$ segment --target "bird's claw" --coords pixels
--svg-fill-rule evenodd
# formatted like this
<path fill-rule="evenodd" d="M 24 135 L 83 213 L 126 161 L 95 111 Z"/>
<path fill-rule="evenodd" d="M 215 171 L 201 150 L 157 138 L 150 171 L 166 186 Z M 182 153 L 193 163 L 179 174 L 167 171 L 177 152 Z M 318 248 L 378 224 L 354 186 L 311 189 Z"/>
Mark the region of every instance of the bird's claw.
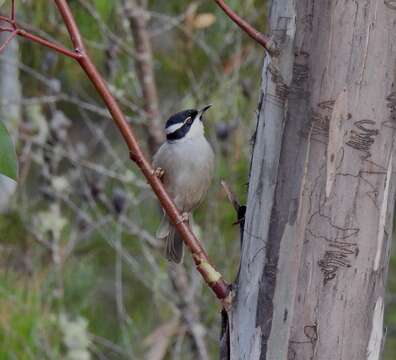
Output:
<path fill-rule="evenodd" d="M 165 171 L 161 168 L 159 167 L 153 170 L 153 175 L 154 175 L 160 179 L 160 181 L 163 177 L 165 173 Z"/>
<path fill-rule="evenodd" d="M 188 222 L 189 220 L 189 214 L 187 212 L 183 212 L 181 215 L 180 219 L 179 220 L 176 224 L 179 224 L 184 222 Z"/>

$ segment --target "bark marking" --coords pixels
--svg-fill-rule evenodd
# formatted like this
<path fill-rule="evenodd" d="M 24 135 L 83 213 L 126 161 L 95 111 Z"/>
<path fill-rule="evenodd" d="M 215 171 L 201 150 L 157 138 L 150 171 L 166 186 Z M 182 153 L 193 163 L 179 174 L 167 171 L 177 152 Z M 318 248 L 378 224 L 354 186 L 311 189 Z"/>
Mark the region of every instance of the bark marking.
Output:
<path fill-rule="evenodd" d="M 385 0 L 384 3 L 387 7 L 391 9 L 396 10 L 396 0 Z"/>
<path fill-rule="evenodd" d="M 391 121 L 396 121 L 396 91 L 394 92 L 392 92 L 386 99 L 388 103 L 387 105 L 390 109 L 391 119 Z"/>
<path fill-rule="evenodd" d="M 396 123 L 396 92 L 393 92 L 386 98 L 387 102 L 387 106 L 390 110 L 390 120 L 383 121 L 382 124 L 385 127 L 390 128 L 395 130 L 396 128 L 395 121 Z"/>
<path fill-rule="evenodd" d="M 329 137 L 327 151 L 327 167 L 326 190 L 326 198 L 329 198 L 336 176 L 336 171 L 338 166 L 339 158 L 343 142 L 343 122 L 347 119 L 348 115 L 348 96 L 347 91 L 345 88 L 338 96 L 334 104 L 329 127 Z"/>
<path fill-rule="evenodd" d="M 304 326 L 303 331 L 305 338 L 297 340 L 290 340 L 289 344 L 288 353 L 288 360 L 297 360 L 297 351 L 304 351 L 304 353 L 308 355 L 310 360 L 314 359 L 316 351 L 316 346 L 319 338 L 318 331 L 318 323 L 313 324 Z"/>
<path fill-rule="evenodd" d="M 375 137 L 379 134 L 379 130 L 377 129 L 368 128 L 368 126 L 372 126 L 376 124 L 375 121 L 371 120 L 363 119 L 365 120 L 356 121 L 354 124 L 355 128 L 350 131 L 349 138 L 345 144 L 363 153 L 362 159 L 365 160 L 372 156 L 371 155 L 370 149 L 375 141 Z"/>
<path fill-rule="evenodd" d="M 349 268 L 351 267 L 351 262 L 348 256 L 358 253 L 358 248 L 356 243 L 352 243 L 340 242 L 337 241 L 328 245 L 335 249 L 331 250 L 327 250 L 324 255 L 322 259 L 318 261 L 318 264 L 324 277 L 324 285 L 326 285 L 328 281 L 333 280 L 336 276 L 337 271 L 340 267 Z"/>
<path fill-rule="evenodd" d="M 311 135 L 310 139 L 326 144 L 327 144 L 329 133 L 329 126 L 331 114 L 334 106 L 335 102 L 334 100 L 324 101 L 319 103 L 318 106 L 319 110 L 317 111 L 312 110 L 311 120 L 312 122 L 311 131 Z"/>

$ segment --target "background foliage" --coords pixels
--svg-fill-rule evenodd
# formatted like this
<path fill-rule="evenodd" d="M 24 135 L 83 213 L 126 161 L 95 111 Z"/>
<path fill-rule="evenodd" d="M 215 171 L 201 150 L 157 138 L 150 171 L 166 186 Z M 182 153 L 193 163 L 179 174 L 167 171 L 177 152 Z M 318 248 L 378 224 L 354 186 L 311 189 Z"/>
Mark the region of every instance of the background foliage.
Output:
<path fill-rule="evenodd" d="M 0 160 L 0 173 L 11 178 L 11 179 L 17 180 L 17 161 L 15 152 L 12 140 L 4 124 L 0 121 L 0 155 L 1 153 Z"/>
<path fill-rule="evenodd" d="M 202 284 L 186 255 L 187 302 L 181 298 L 173 279 L 182 281 L 163 258 L 161 248 L 154 236 L 161 212 L 146 184 L 130 161 L 122 140 L 88 81 L 75 63 L 35 44 L 21 41 L 19 69 L 22 88 L 21 117 L 13 135 L 16 142 L 20 168 L 18 191 L 0 217 L 0 359 L 154 359 L 201 359 L 191 328 L 197 329 L 212 360 L 217 358 L 220 323 L 219 307 L 212 294 Z M 214 262 L 230 281 L 237 275 L 239 254 L 239 235 L 234 212 L 220 187 L 220 179 L 226 179 L 243 202 L 246 194 L 250 156 L 250 142 L 254 132 L 263 52 L 234 26 L 209 0 L 185 2 L 175 0 L 161 1 L 141 1 L 149 20 L 149 31 L 154 54 L 154 66 L 163 122 L 172 113 L 184 108 L 215 104 L 207 119 L 207 134 L 216 152 L 217 170 L 208 198 L 195 215 L 198 232 Z M 147 143 L 142 94 L 135 68 L 136 47 L 120 1 L 94 0 L 70 1 L 90 53 L 123 107 L 143 144 Z M 67 34 L 53 5 L 43 0 L 30 0 L 19 3 L 18 19 L 40 34 L 68 45 Z M 392 261 L 387 313 L 389 328 L 385 359 L 394 359 L 396 355 L 396 300 L 391 294 L 396 290 L 396 264 Z M 245 1 L 229 0 L 229 5 L 261 30 L 265 28 L 265 7 L 262 1 L 250 0 Z M 187 318 L 184 309 L 193 306 L 194 319 Z M 6 11 L 7 1 L 0 9 Z"/>

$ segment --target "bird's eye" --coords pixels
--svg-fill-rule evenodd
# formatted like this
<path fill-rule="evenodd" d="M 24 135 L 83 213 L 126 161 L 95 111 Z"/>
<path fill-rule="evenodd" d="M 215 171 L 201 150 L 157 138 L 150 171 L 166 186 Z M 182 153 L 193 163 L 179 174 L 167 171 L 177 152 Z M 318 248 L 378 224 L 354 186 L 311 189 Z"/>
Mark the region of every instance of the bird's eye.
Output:
<path fill-rule="evenodd" d="M 193 121 L 192 117 L 191 116 L 189 117 L 185 120 L 185 122 L 187 125 L 191 125 Z"/>

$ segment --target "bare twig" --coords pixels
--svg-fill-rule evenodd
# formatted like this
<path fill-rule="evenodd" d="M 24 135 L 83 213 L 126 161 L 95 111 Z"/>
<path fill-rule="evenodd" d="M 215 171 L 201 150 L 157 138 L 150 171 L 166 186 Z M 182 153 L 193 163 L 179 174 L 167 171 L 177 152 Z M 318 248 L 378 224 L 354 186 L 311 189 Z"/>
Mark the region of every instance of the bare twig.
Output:
<path fill-rule="evenodd" d="M 139 7 L 135 0 L 126 0 L 124 6 L 134 40 L 136 51 L 135 62 L 136 66 L 136 70 L 143 95 L 144 103 L 144 108 L 147 118 L 146 127 L 149 138 L 149 147 L 152 154 L 160 146 L 164 139 L 160 119 L 159 102 L 153 67 L 153 60 L 150 36 L 147 27 L 147 12 L 143 9 Z"/>
<path fill-rule="evenodd" d="M 11 21 L 14 22 L 15 22 L 15 8 L 16 8 L 15 4 L 15 0 L 12 0 L 11 11 Z"/>
<path fill-rule="evenodd" d="M 36 35 L 30 33 L 23 29 L 21 29 L 17 28 L 16 33 L 17 31 L 17 34 L 27 39 L 56 51 L 71 58 L 78 59 L 79 59 L 81 55 L 77 52 L 72 51 L 65 48 L 59 45 L 53 43 L 47 40 Z"/>
<path fill-rule="evenodd" d="M 275 56 L 278 54 L 278 50 L 274 41 L 257 30 L 251 25 L 246 21 L 240 17 L 222 0 L 214 0 L 217 4 L 233 22 L 234 22 L 247 34 L 266 49 L 270 55 Z"/>
<path fill-rule="evenodd" d="M 3 21 L 7 22 L 8 23 L 12 24 L 12 20 L 10 18 L 0 15 L 0 20 Z"/>
<path fill-rule="evenodd" d="M 192 232 L 189 226 L 181 220 L 181 215 L 159 179 L 155 174 L 149 162 L 144 155 L 136 138 L 117 102 L 109 90 L 105 82 L 99 73 L 86 51 L 77 25 L 66 0 L 55 0 L 55 3 L 61 15 L 70 35 L 71 40 L 74 46 L 75 50 L 71 51 L 25 31 L 17 28 L 15 21 L 8 19 L 6 21 L 16 26 L 17 34 L 61 53 L 77 60 L 81 67 L 85 72 L 88 77 L 105 103 L 114 121 L 122 135 L 128 147 L 131 159 L 135 162 L 149 183 L 169 218 L 176 227 L 187 247 L 191 252 L 198 271 L 199 271 L 206 282 L 211 288 L 219 299 L 224 300 L 229 296 L 230 292 L 228 285 L 210 263 L 207 254 L 199 241 Z"/>
<path fill-rule="evenodd" d="M 178 295 L 180 303 L 178 305 L 179 309 L 181 313 L 183 322 L 186 324 L 189 335 L 194 345 L 194 349 L 196 354 L 195 358 L 199 360 L 209 360 L 209 356 L 204 334 L 202 330 L 203 326 L 201 323 L 199 315 L 199 308 L 194 299 L 194 289 L 190 288 L 187 272 L 183 265 L 173 264 L 170 270 L 170 277 L 174 287 Z"/>
<path fill-rule="evenodd" d="M 237 213 L 239 211 L 240 205 L 234 193 L 231 189 L 227 182 L 224 180 L 222 180 L 221 183 L 229 201 L 230 201 L 234 208 Z"/>
<path fill-rule="evenodd" d="M 0 31 L 3 32 L 13 32 L 16 31 L 12 28 L 8 28 L 0 27 Z"/>
<path fill-rule="evenodd" d="M 15 31 L 10 34 L 10 35 L 5 41 L 1 46 L 0 44 L 0 54 L 6 46 L 17 36 L 17 32 Z"/>
<path fill-rule="evenodd" d="M 78 51 L 72 51 L 67 49 L 62 46 L 53 43 L 39 36 L 33 34 L 23 29 L 16 23 L 15 14 L 15 1 L 13 0 L 12 5 L 10 18 L 5 17 L 0 15 L 0 20 L 9 23 L 13 28 L 5 28 L 1 27 L 0 32 L 12 32 L 12 34 L 0 48 L 0 53 L 11 40 L 17 35 L 18 35 L 32 41 L 56 51 L 71 58 L 77 59 L 81 56 Z"/>

